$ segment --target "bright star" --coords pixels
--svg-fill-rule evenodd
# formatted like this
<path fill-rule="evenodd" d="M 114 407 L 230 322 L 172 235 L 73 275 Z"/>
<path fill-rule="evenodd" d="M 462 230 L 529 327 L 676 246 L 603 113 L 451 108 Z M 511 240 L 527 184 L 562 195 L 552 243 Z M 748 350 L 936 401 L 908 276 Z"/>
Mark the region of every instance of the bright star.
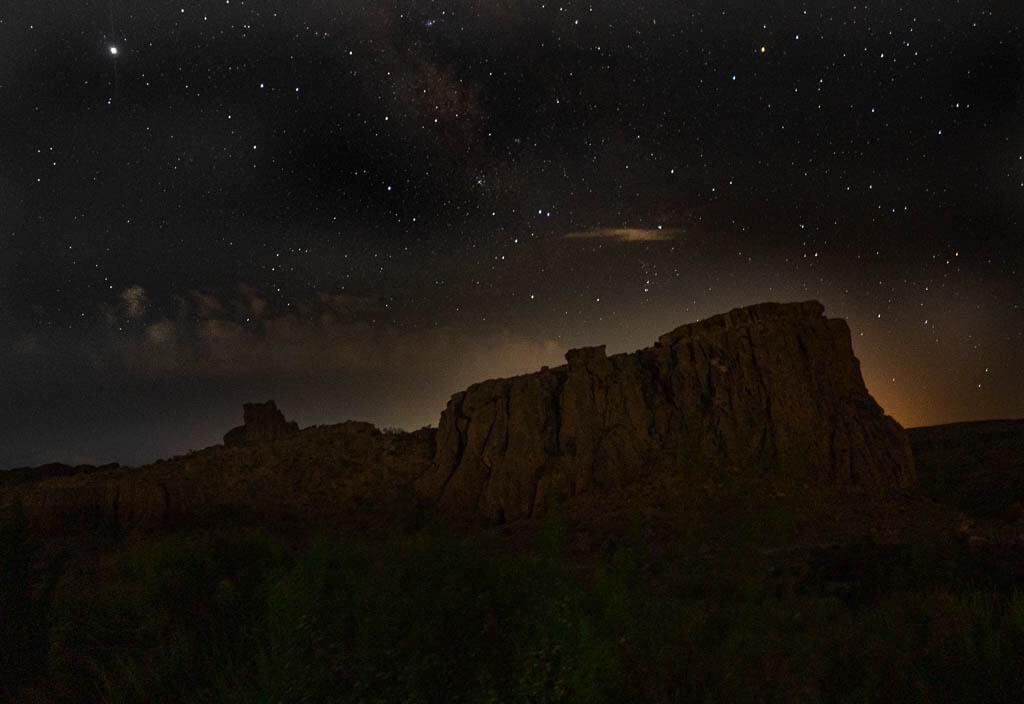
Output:
<path fill-rule="evenodd" d="M 109 46 L 109 51 L 111 55 L 117 55 L 118 53 L 118 48 L 115 46 Z"/>

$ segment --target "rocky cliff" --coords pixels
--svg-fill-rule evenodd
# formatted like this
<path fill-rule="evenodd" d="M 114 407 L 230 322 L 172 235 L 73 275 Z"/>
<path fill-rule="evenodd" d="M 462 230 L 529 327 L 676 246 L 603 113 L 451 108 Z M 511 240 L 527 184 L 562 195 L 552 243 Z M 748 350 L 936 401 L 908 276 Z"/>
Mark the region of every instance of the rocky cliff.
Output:
<path fill-rule="evenodd" d="M 389 519 L 388 507 L 403 501 L 424 501 L 459 515 L 501 522 L 534 516 L 547 497 L 562 498 L 632 486 L 651 476 L 701 480 L 708 472 L 759 473 L 810 483 L 878 488 L 911 486 L 916 476 L 906 433 L 872 399 L 864 385 L 845 321 L 825 318 L 820 302 L 765 304 L 735 310 L 664 334 L 652 348 L 608 357 L 603 346 L 570 350 L 566 365 L 515 378 L 484 381 L 452 397 L 437 428 L 408 433 L 383 433 L 369 424 L 353 422 L 298 430 L 271 402 L 245 405 L 244 425 L 227 433 L 224 445 L 139 468 L 111 467 L 0 486 L 0 509 L 19 501 L 29 513 L 61 527 L 99 524 L 130 528 L 214 520 L 238 513 L 303 521 L 342 517 L 358 524 Z"/>
<path fill-rule="evenodd" d="M 907 436 L 899 424 L 884 413 L 865 388 L 846 322 L 824 317 L 822 304 L 813 301 L 793 304 L 767 303 L 739 309 L 679 328 L 661 337 L 653 347 L 608 357 L 603 346 L 569 350 L 565 366 L 514 378 L 485 381 L 453 396 L 441 416 L 433 465 L 416 483 L 418 491 L 447 509 L 500 522 L 532 516 L 549 494 L 560 498 L 628 485 L 655 471 L 699 471 L 703 469 L 781 474 L 808 481 L 878 488 L 911 486 L 916 478 Z"/>

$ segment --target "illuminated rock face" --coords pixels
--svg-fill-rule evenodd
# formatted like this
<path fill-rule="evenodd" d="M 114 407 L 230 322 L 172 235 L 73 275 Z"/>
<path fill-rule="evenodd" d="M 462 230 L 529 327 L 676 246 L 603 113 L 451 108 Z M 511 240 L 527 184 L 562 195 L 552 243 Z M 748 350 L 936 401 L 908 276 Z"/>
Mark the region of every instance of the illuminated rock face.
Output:
<path fill-rule="evenodd" d="M 440 419 L 434 463 L 415 485 L 421 494 L 456 512 L 503 521 L 532 516 L 549 493 L 560 498 L 630 484 L 652 472 L 706 468 L 785 475 L 802 480 L 871 488 L 906 487 L 915 483 L 913 459 L 904 429 L 878 406 L 865 387 L 845 321 L 824 318 L 822 304 L 814 301 L 791 304 L 766 303 L 734 310 L 669 332 L 649 349 L 607 357 L 603 346 L 569 350 L 565 366 L 519 377 L 485 381 L 453 396 Z"/>

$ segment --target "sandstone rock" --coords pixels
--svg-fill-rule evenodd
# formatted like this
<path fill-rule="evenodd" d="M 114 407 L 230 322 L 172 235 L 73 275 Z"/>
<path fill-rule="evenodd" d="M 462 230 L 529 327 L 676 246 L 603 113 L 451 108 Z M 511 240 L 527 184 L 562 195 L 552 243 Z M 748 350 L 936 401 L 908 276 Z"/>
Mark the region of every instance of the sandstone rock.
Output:
<path fill-rule="evenodd" d="M 569 350 L 565 366 L 519 377 L 485 381 L 453 396 L 440 420 L 434 464 L 416 483 L 419 493 L 462 515 L 479 515 L 498 522 L 535 515 L 546 494 L 562 497 L 628 485 L 655 471 L 685 471 L 697 468 L 781 474 L 812 481 L 877 488 L 911 486 L 915 478 L 913 459 L 903 427 L 884 413 L 866 390 L 845 321 L 825 318 L 820 302 L 788 304 L 767 303 L 734 310 L 662 335 L 653 347 L 608 358 L 603 346 Z"/>
<path fill-rule="evenodd" d="M 202 524 L 240 517 L 261 521 L 331 521 L 360 526 L 391 521 L 397 504 L 408 501 L 413 481 L 430 467 L 435 445 L 433 428 L 410 433 L 382 432 L 371 424 L 351 421 L 335 425 L 314 427 L 288 433 L 271 443 L 218 446 L 140 467 L 121 467 L 67 476 L 48 477 L 9 487 L 0 486 L 0 513 L 17 502 L 38 525 L 61 533 L 100 528 L 125 531 Z"/>
<path fill-rule="evenodd" d="M 244 424 L 229 431 L 224 437 L 225 447 L 251 445 L 275 441 L 291 433 L 296 433 L 299 429 L 297 423 L 286 421 L 284 415 L 276 406 L 275 401 L 271 400 L 264 403 L 246 403 L 243 407 L 243 414 Z"/>

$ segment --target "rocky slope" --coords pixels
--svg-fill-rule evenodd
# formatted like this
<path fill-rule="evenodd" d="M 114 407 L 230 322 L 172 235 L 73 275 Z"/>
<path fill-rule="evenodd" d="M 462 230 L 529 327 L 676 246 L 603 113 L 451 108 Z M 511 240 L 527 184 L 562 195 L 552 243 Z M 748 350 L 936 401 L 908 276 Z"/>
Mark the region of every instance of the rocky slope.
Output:
<path fill-rule="evenodd" d="M 0 472 L 0 487 L 11 486 L 28 482 L 33 482 L 52 477 L 61 477 L 119 468 L 119 463 L 112 463 L 98 466 L 85 464 L 75 465 L 70 465 L 62 463 L 49 463 L 41 466 L 19 467 Z"/>
<path fill-rule="evenodd" d="M 936 501 L 955 507 L 972 518 L 1010 520 L 1015 521 L 1024 529 L 1024 419 L 967 422 L 908 429 L 918 471 L 920 492 Z"/>
<path fill-rule="evenodd" d="M 341 517 L 359 523 L 383 517 L 397 502 L 421 500 L 453 514 L 500 523 L 537 515 L 544 501 L 633 487 L 634 493 L 672 476 L 686 482 L 717 472 L 786 478 L 790 482 L 875 489 L 912 486 L 916 472 L 905 432 L 871 398 L 864 385 L 845 321 L 825 318 L 821 303 L 763 304 L 735 310 L 670 332 L 649 349 L 607 357 L 603 346 L 568 351 L 567 365 L 515 378 L 485 381 L 453 396 L 441 416 L 440 427 L 409 433 L 383 433 L 369 424 L 353 422 L 298 430 L 272 403 L 245 405 L 245 424 L 225 435 L 225 445 L 139 468 L 111 468 L 0 487 L 0 508 L 18 501 L 33 515 L 59 526 L 100 524 L 131 528 L 210 520 L 237 513 L 304 521 Z"/>
<path fill-rule="evenodd" d="M 142 467 L 111 469 L 21 484 L 6 491 L 0 488 L 0 508 L 19 500 L 28 514 L 55 528 L 113 528 L 124 530 L 210 522 L 226 518 L 257 518 L 286 521 L 317 522 L 327 520 L 364 526 L 395 513 L 396 504 L 413 500 L 410 483 L 429 467 L 433 454 L 434 430 L 426 429 L 413 433 L 384 433 L 368 423 L 348 422 L 336 425 L 313 427 L 285 435 L 273 442 L 253 443 L 235 447 L 217 446 Z"/>
<path fill-rule="evenodd" d="M 440 420 L 434 464 L 417 483 L 418 491 L 450 510 L 500 522 L 532 516 L 549 494 L 559 498 L 630 485 L 653 472 L 713 469 L 781 474 L 817 482 L 875 488 L 912 486 L 916 476 L 908 440 L 901 426 L 882 412 L 865 388 L 845 321 L 823 317 L 823 305 L 815 301 L 792 304 L 762 304 L 732 311 L 664 334 L 653 347 L 607 358 L 604 346 L 570 350 L 565 366 L 515 378 L 486 381 L 453 396 Z"/>

